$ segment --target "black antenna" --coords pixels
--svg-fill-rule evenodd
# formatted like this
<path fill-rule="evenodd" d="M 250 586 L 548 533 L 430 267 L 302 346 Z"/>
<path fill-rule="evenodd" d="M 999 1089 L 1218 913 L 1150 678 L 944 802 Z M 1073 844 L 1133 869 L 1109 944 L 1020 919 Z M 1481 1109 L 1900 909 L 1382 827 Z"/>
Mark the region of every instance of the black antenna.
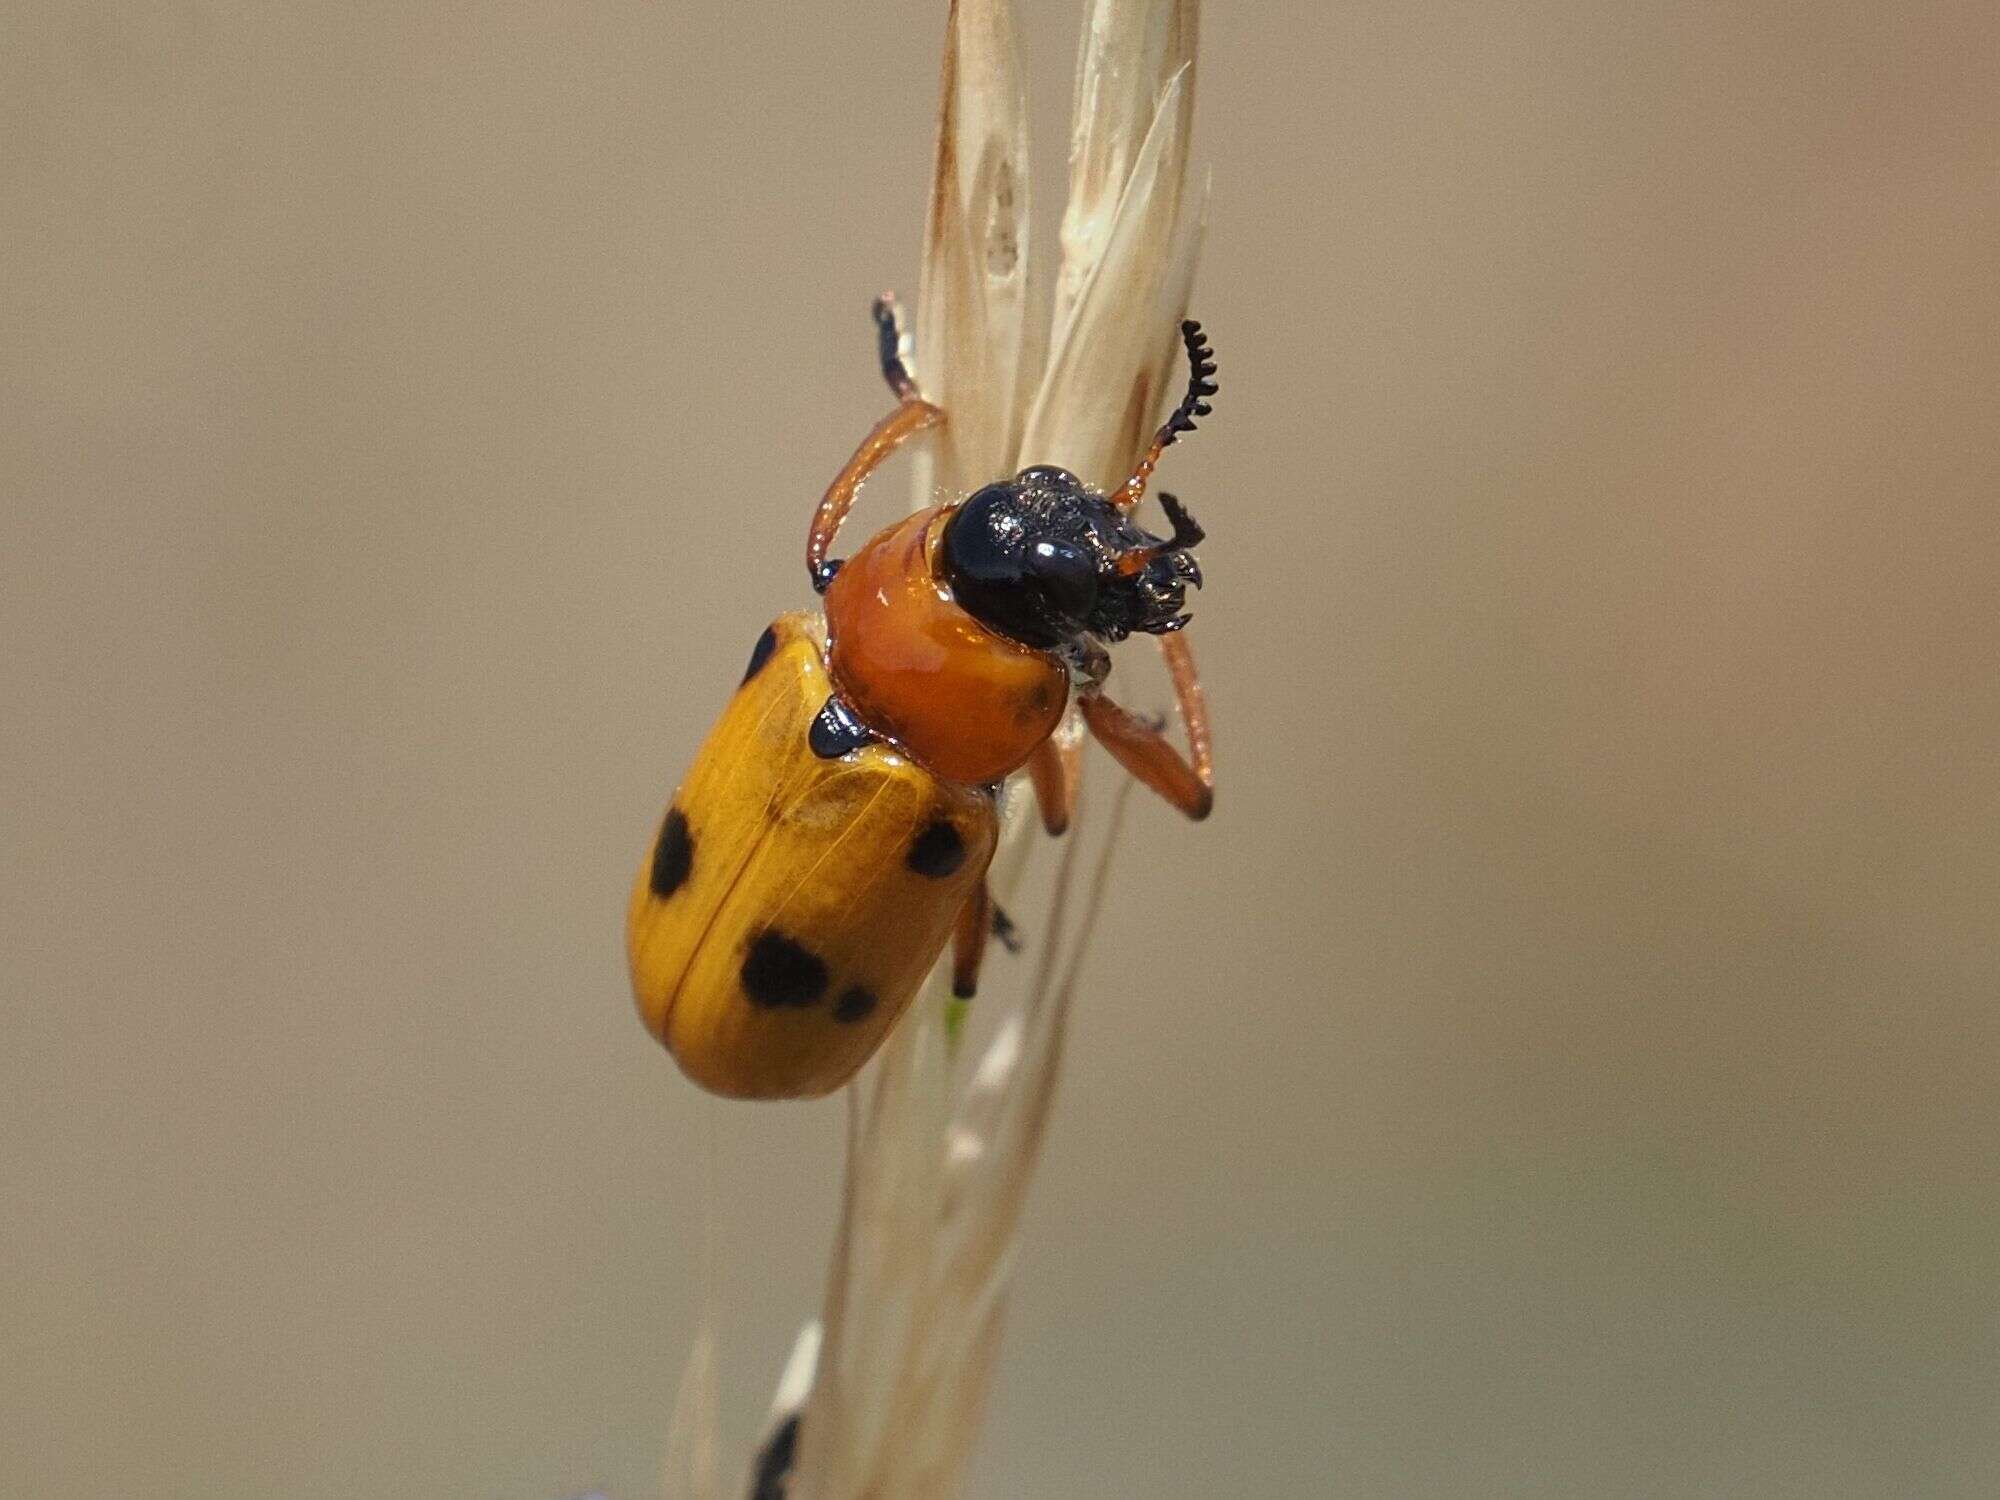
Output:
<path fill-rule="evenodd" d="M 1180 331 L 1190 365 L 1189 384 L 1184 398 L 1157 433 L 1151 446 L 1134 471 L 1112 498 L 1112 502 L 1119 510 L 1130 510 L 1144 497 L 1147 484 L 1163 452 L 1182 434 L 1196 430 L 1195 418 L 1208 416 L 1212 409 L 1207 399 L 1218 391 L 1213 378 L 1217 367 L 1199 322 L 1190 319 L 1182 322 Z"/>
<path fill-rule="evenodd" d="M 1185 320 L 1180 330 L 1190 363 L 1190 378 L 1187 392 L 1182 402 L 1169 417 L 1155 440 L 1161 448 L 1170 445 L 1179 434 L 1196 430 L 1195 416 L 1208 416 L 1213 409 L 1205 398 L 1215 395 L 1218 389 L 1213 379 L 1217 368 L 1209 345 L 1199 323 L 1193 320 Z"/>

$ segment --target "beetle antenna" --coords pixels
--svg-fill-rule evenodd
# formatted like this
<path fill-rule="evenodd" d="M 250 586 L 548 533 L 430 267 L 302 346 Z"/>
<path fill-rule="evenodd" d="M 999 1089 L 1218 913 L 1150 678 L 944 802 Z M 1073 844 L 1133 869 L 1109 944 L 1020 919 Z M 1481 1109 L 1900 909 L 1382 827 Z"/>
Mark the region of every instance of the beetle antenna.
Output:
<path fill-rule="evenodd" d="M 1182 433 L 1196 430 L 1195 418 L 1208 416 L 1212 409 L 1207 399 L 1217 393 L 1213 353 L 1198 321 L 1184 320 L 1179 328 L 1190 366 L 1190 378 L 1185 396 L 1158 431 L 1150 448 L 1131 475 L 1112 498 L 1113 505 L 1120 510 L 1130 510 L 1143 498 L 1150 477 L 1166 448 L 1172 445 Z"/>

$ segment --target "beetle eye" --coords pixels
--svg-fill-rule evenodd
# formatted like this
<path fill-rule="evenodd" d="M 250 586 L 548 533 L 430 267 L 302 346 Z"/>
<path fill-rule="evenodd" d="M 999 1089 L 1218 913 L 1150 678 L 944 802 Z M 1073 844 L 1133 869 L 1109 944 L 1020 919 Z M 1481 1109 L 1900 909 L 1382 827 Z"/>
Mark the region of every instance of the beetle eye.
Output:
<path fill-rule="evenodd" d="M 1071 540 L 1036 540 L 1028 549 L 1025 560 L 1026 571 L 1052 609 L 1069 620 L 1080 622 L 1088 617 L 1096 602 L 1098 583 L 1095 561 L 1087 549 Z"/>

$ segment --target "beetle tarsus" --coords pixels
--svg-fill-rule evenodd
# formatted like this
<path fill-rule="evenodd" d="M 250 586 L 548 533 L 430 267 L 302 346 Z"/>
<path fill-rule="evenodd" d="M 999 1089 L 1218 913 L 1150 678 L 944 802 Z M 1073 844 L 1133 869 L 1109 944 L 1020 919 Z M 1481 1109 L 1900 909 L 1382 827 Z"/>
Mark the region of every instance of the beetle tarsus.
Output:
<path fill-rule="evenodd" d="M 920 393 L 907 357 L 907 332 L 894 293 L 885 291 L 873 304 L 872 313 L 877 329 L 879 359 L 884 379 L 898 399 L 904 401 L 920 399 Z"/>
<path fill-rule="evenodd" d="M 993 936 L 1008 953 L 1017 955 L 1022 951 L 1023 940 L 1017 926 L 1005 910 L 996 903 L 991 907 L 991 925 Z"/>

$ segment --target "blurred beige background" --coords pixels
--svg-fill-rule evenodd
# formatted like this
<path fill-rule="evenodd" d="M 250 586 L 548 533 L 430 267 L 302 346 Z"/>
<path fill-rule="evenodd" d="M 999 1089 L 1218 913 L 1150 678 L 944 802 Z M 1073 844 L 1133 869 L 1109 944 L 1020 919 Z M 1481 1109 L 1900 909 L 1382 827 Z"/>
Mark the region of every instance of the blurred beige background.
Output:
<path fill-rule="evenodd" d="M 1208 827 L 1138 804 L 1042 1176 L 977 1496 L 1989 1495 L 2000 1491 L 2000 1022 L 1995 374 L 2000 374 L 2000 27 L 1987 4 L 1375 4 L 1211 8 L 1198 133 L 1217 188 L 1198 306 L 1221 350 L 1220 409 L 1172 473 L 1211 533 L 1198 623 L 1226 786 Z M 749 1442 L 792 1330 L 815 1303 L 832 1215 L 840 1107 L 706 1106 L 636 1026 L 621 962 L 623 892 L 663 801 L 769 614 L 797 604 L 807 508 L 880 404 L 863 314 L 883 283 L 913 291 L 942 6 L 15 4 L 0 22 L 0 605 L 5 872 L 0 892 L 0 1494 L 30 1496 L 648 1495 L 696 1306 L 705 1130 L 719 1180 L 724 1403 L 731 1442 Z M 1077 6 L 1028 5 L 1046 210 L 1055 206 Z"/>

